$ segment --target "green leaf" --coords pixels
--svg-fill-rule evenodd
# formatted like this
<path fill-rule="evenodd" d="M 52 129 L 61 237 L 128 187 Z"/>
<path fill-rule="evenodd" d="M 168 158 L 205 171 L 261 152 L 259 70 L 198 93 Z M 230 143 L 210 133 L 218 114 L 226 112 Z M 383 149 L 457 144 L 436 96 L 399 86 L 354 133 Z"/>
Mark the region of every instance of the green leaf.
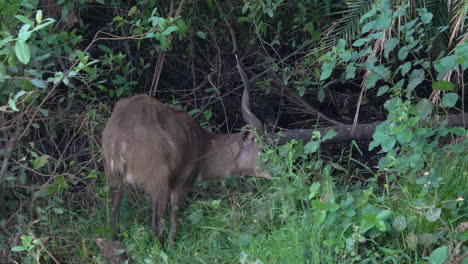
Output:
<path fill-rule="evenodd" d="M 407 87 L 408 90 L 411 91 L 421 83 L 423 82 L 425 77 L 425 73 L 424 70 L 420 69 L 416 69 L 412 71 Z"/>
<path fill-rule="evenodd" d="M 429 259 L 431 264 L 442 264 L 447 260 L 448 256 L 448 250 L 447 246 L 442 246 L 433 251 L 428 258 Z"/>
<path fill-rule="evenodd" d="M 162 34 L 168 36 L 166 35 L 170 35 L 173 32 L 178 30 L 178 27 L 174 25 L 173 25 L 171 26 L 170 26 L 163 31 Z"/>
<path fill-rule="evenodd" d="M 29 81 L 31 82 L 30 83 L 36 87 L 39 88 L 43 89 L 47 88 L 47 87 L 44 81 L 43 81 L 39 79 L 33 79 Z"/>
<path fill-rule="evenodd" d="M 327 131 L 325 135 L 322 139 L 322 142 L 327 141 L 325 140 L 331 139 L 337 135 L 337 132 L 333 129 L 331 129 Z"/>
<path fill-rule="evenodd" d="M 376 14 L 377 10 L 378 9 L 374 8 L 372 9 L 365 14 L 360 18 L 359 23 L 361 23 L 361 25 L 364 21 L 364 20 L 373 16 Z"/>
<path fill-rule="evenodd" d="M 44 19 L 45 23 L 44 22 L 37 26 L 32 30 L 32 32 L 40 30 L 46 27 L 55 22 L 55 20 L 51 18 Z"/>
<path fill-rule="evenodd" d="M 336 64 L 336 61 L 334 60 L 333 60 L 325 62 L 322 66 L 322 72 L 320 77 L 320 81 L 326 80 L 331 74 Z"/>
<path fill-rule="evenodd" d="M 384 46 L 384 57 L 387 58 L 388 58 L 390 52 L 399 44 L 399 40 L 396 38 L 392 38 L 388 40 L 387 40 Z"/>
<path fill-rule="evenodd" d="M 385 85 L 383 86 L 378 89 L 377 96 L 380 96 L 384 94 L 389 90 L 389 86 L 387 85 Z"/>
<path fill-rule="evenodd" d="M 15 53 L 17 57 L 23 64 L 27 64 L 30 60 L 30 49 L 26 42 L 22 40 L 18 40 L 15 44 Z"/>
<path fill-rule="evenodd" d="M 31 26 L 32 25 L 27 24 L 23 25 L 18 34 L 18 39 L 23 41 L 27 41 L 30 37 L 31 35 L 31 31 L 29 31 L 29 30 Z"/>
<path fill-rule="evenodd" d="M 346 67 L 346 71 L 345 80 L 351 79 L 355 78 L 355 74 L 356 68 L 354 64 L 355 63 L 349 63 Z"/>
<path fill-rule="evenodd" d="M 28 18 L 22 15 L 15 15 L 15 19 L 16 18 L 22 22 L 31 26 L 34 26 L 34 22 Z"/>
<path fill-rule="evenodd" d="M 412 65 L 411 62 L 407 62 L 405 63 L 399 67 L 401 75 L 403 76 L 407 74 L 411 68 Z"/>
<path fill-rule="evenodd" d="M 456 85 L 448 81 L 442 80 L 438 80 L 440 81 L 437 81 L 432 84 L 432 88 L 433 90 L 444 91 L 453 91 Z"/>
<path fill-rule="evenodd" d="M 313 207 L 320 210 L 324 210 L 325 209 L 325 205 L 319 200 L 312 200 L 311 203 Z"/>
<path fill-rule="evenodd" d="M 319 149 L 320 143 L 319 141 L 309 141 L 304 147 L 304 153 L 307 154 L 314 153 Z"/>
<path fill-rule="evenodd" d="M 411 250 L 416 250 L 418 242 L 418 239 L 416 235 L 412 232 L 410 232 L 407 236 L 405 240 L 408 246 Z"/>
<path fill-rule="evenodd" d="M 368 32 L 369 31 L 374 29 L 376 27 L 374 27 L 376 23 L 376 21 L 371 21 L 367 23 L 362 27 L 362 32 L 363 34 Z"/>
<path fill-rule="evenodd" d="M 346 41 L 343 39 L 339 39 L 336 45 L 336 48 L 337 52 L 343 52 L 345 51 Z"/>
<path fill-rule="evenodd" d="M 375 87 L 377 81 L 381 80 L 382 79 L 381 75 L 378 74 L 372 71 L 366 76 L 366 77 L 364 81 L 364 87 L 368 89 L 371 88 Z"/>
<path fill-rule="evenodd" d="M 48 161 L 50 157 L 49 155 L 43 155 L 37 158 L 33 161 L 33 165 L 34 169 L 38 169 L 42 167 L 46 164 L 47 164 Z"/>
<path fill-rule="evenodd" d="M 206 39 L 206 37 L 205 33 L 201 31 L 197 31 L 196 34 L 199 38 L 204 39 Z"/>
<path fill-rule="evenodd" d="M 44 117 L 48 117 L 49 115 L 49 113 L 47 109 L 41 109 L 43 108 L 39 109 L 39 110 Z"/>
<path fill-rule="evenodd" d="M 407 221 L 405 216 L 398 216 L 393 220 L 393 224 L 392 224 L 395 231 L 400 232 L 406 229 L 407 225 Z"/>
<path fill-rule="evenodd" d="M 315 182 L 310 186 L 309 191 L 309 200 L 313 199 L 317 193 L 317 192 L 320 188 L 321 184 L 319 182 Z"/>
<path fill-rule="evenodd" d="M 441 213 L 441 209 L 436 207 L 434 207 L 429 209 L 426 215 L 426 219 L 430 222 L 434 222 L 438 220 L 440 217 Z"/>
<path fill-rule="evenodd" d="M 429 11 L 425 8 L 420 8 L 416 9 L 420 17 L 422 22 L 426 24 L 427 24 L 431 23 L 433 16 L 433 14 L 428 12 Z"/>
<path fill-rule="evenodd" d="M 417 103 L 416 108 L 417 115 L 420 119 L 421 120 L 425 120 L 429 115 L 432 111 L 433 106 L 430 100 L 424 98 Z"/>
<path fill-rule="evenodd" d="M 378 15 L 376 21 L 376 28 L 377 30 L 381 30 L 385 29 L 389 27 L 391 23 L 392 17 L 390 12 L 385 12 Z"/>
<path fill-rule="evenodd" d="M 387 137 L 381 141 L 381 146 L 383 151 L 386 152 L 390 151 L 395 145 L 396 141 L 394 137 L 389 136 Z"/>
<path fill-rule="evenodd" d="M 15 252 L 19 252 L 27 250 L 26 249 L 26 248 L 22 246 L 15 246 L 11 248 L 11 251 Z"/>
<path fill-rule="evenodd" d="M 451 93 L 445 93 L 443 96 L 442 101 L 442 105 L 445 107 L 454 107 L 459 97 L 456 93 L 455 93 L 449 92 Z"/>
<path fill-rule="evenodd" d="M 317 96 L 317 98 L 319 101 L 320 102 L 324 102 L 325 96 L 325 94 L 324 89 L 319 89 Z"/>
<path fill-rule="evenodd" d="M 388 218 L 392 215 L 392 212 L 389 210 L 384 210 L 380 212 L 379 212 L 376 217 L 376 218 L 380 220 L 384 220 Z"/>
<path fill-rule="evenodd" d="M 352 46 L 356 47 L 360 47 L 365 44 L 371 39 L 369 38 L 363 38 L 359 39 L 354 42 L 353 42 Z"/>
<path fill-rule="evenodd" d="M 409 53 L 409 48 L 406 46 L 404 46 L 399 50 L 398 55 L 399 60 L 405 60 Z"/>
<path fill-rule="evenodd" d="M 458 56 L 456 55 L 450 55 L 452 56 L 447 56 L 439 60 L 434 63 L 434 69 L 438 72 L 447 72 L 451 70 L 453 68 L 457 66 L 457 60 Z"/>
<path fill-rule="evenodd" d="M 386 226 L 384 221 L 382 220 L 377 220 L 375 223 L 375 225 L 380 231 L 385 232 L 386 230 Z"/>
<path fill-rule="evenodd" d="M 134 13 L 136 13 L 138 9 L 136 5 L 134 7 L 133 5 L 128 13 L 128 16 L 132 16 L 136 14 Z"/>

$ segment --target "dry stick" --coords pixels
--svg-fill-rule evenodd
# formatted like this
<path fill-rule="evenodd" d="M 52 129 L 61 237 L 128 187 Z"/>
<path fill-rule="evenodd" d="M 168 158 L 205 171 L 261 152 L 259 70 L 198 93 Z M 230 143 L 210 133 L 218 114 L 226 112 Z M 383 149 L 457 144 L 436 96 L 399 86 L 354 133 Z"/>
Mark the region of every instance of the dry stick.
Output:
<path fill-rule="evenodd" d="M 4 159 L 3 158 L 2 166 L 0 170 L 0 185 L 3 181 L 3 178 L 6 172 L 8 166 L 9 160 L 10 155 L 12 151 L 17 140 L 17 135 L 15 135 L 11 137 L 8 143 Z"/>
<path fill-rule="evenodd" d="M 158 57 L 154 73 L 150 90 L 150 95 L 153 96 L 155 95 L 157 88 L 159 82 L 160 76 L 164 62 L 164 60 L 166 53 L 165 51 L 161 51 L 158 56 Z M 180 13 L 185 0 L 182 0 L 180 3 L 175 15 L 175 17 L 179 16 Z M 172 35 L 171 34 L 168 38 L 170 42 L 172 39 Z M 172 15 L 172 6 L 169 15 L 169 17 Z M 171 7 L 172 5 L 173 6 L 172 2 L 171 3 Z"/>

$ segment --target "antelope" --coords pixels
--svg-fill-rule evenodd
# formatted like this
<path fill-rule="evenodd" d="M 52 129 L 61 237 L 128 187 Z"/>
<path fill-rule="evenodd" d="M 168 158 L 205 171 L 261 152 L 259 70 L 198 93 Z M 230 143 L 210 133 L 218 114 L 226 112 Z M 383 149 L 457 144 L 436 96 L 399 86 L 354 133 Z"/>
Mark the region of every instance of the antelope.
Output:
<path fill-rule="evenodd" d="M 262 151 L 261 143 L 255 141 L 254 132 L 264 136 L 263 124 L 250 110 L 247 78 L 241 67 L 237 64 L 244 86 L 241 104 L 242 115 L 247 124 L 240 133 L 230 134 L 215 134 L 204 129 L 185 111 L 171 108 L 157 100 L 145 95 L 138 95 L 118 101 L 106 125 L 102 135 L 102 147 L 105 163 L 105 176 L 110 189 L 113 213 L 113 228 L 119 233 L 119 217 L 121 200 L 126 184 L 132 184 L 142 188 L 150 196 L 152 204 L 152 230 L 159 240 L 161 245 L 165 245 L 164 232 L 164 217 L 169 202 L 171 206 L 170 215 L 171 220 L 170 239 L 174 242 L 177 229 L 177 223 L 179 210 L 182 206 L 188 190 L 194 183 L 196 179 L 203 179 L 226 178 L 234 173 L 241 173 L 246 175 L 271 179 L 271 175 L 267 172 L 257 158 Z"/>

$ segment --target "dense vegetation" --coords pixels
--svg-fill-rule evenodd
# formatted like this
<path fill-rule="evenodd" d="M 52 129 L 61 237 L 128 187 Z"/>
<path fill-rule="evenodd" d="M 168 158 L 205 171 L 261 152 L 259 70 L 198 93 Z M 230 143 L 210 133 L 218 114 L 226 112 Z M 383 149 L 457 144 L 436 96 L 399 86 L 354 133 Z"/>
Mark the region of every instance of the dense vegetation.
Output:
<path fill-rule="evenodd" d="M 370 140 L 331 145 L 336 130 L 310 133 L 306 139 L 297 138 L 283 145 L 269 144 L 262 155 L 274 177 L 271 181 L 235 175 L 226 181 L 200 183 L 194 188 L 180 221 L 176 245 L 164 250 L 151 231 L 151 206 L 143 193 L 131 187 L 124 197 L 119 240 L 135 263 L 468 263 L 467 230 L 468 142 L 465 115 L 456 115 L 465 111 L 468 58 L 468 2 L 461 0 L 372 0 L 321 1 L 311 0 L 194 1 L 116 0 L 19 0 L 0 3 L 0 263 L 99 263 L 105 259 L 96 242 L 96 238 L 112 239 L 113 231 L 107 224 L 110 212 L 100 150 L 102 128 L 118 98 L 145 92 L 168 104 L 183 107 L 205 128 L 215 132 L 232 133 L 242 126 L 239 104 L 243 86 L 236 68 L 236 53 L 250 78 L 252 109 L 265 123 L 270 132 L 286 129 L 310 128 L 379 122 Z M 446 116 L 457 116 L 456 126 Z"/>

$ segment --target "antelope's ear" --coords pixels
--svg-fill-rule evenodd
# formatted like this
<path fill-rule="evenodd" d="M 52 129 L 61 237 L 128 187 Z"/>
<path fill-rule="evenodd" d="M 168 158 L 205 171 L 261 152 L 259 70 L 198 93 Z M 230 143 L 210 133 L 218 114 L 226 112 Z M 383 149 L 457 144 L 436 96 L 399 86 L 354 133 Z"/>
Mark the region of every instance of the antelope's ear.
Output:
<path fill-rule="evenodd" d="M 249 144 L 253 142 L 254 138 L 254 134 L 250 125 L 247 125 L 242 128 L 242 141 L 247 144 Z"/>

